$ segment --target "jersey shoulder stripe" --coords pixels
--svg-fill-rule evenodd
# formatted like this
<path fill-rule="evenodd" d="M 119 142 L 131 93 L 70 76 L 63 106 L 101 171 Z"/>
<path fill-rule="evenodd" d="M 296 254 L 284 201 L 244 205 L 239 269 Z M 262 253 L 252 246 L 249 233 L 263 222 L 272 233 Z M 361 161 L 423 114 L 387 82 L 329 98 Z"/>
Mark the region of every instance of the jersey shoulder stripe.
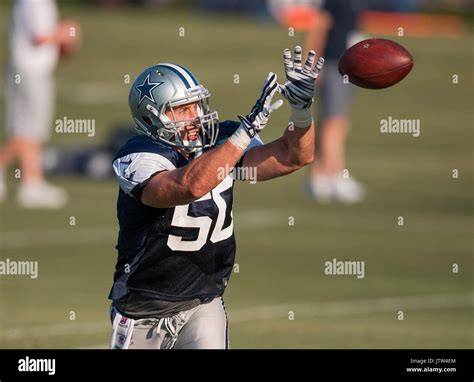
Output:
<path fill-rule="evenodd" d="M 113 161 L 112 165 L 121 189 L 128 195 L 133 195 L 136 190 L 139 189 L 139 185 L 144 185 L 150 178 L 155 173 L 166 170 L 170 171 L 175 169 L 181 165 L 181 159 L 173 148 L 163 143 L 154 140 L 144 135 L 135 135 L 127 141 L 127 143 L 120 148 Z"/>
<path fill-rule="evenodd" d="M 132 154 L 137 153 L 149 153 L 158 154 L 162 156 L 172 163 L 176 168 L 178 163 L 179 159 L 175 149 L 174 148 L 159 141 L 152 139 L 145 135 L 137 134 L 128 140 L 118 151 L 113 160 Z"/>
<path fill-rule="evenodd" d="M 126 155 L 122 157 L 115 159 L 113 163 L 113 168 L 120 186 L 120 187 L 126 194 L 133 195 L 137 186 L 142 185 L 149 180 L 151 176 L 161 171 L 172 171 L 176 168 L 173 163 L 160 154 L 145 152 L 139 152 Z"/>

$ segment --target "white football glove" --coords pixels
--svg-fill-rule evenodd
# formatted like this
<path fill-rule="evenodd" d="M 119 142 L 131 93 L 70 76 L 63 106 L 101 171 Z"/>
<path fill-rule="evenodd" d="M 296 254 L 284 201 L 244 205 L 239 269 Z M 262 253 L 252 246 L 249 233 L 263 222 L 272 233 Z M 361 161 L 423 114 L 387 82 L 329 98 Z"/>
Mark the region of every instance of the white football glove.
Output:
<path fill-rule="evenodd" d="M 309 51 L 307 59 L 303 68 L 302 65 L 302 50 L 300 46 L 296 46 L 295 51 L 294 62 L 292 62 L 291 53 L 289 49 L 284 49 L 284 65 L 286 77 L 286 81 L 283 85 L 279 85 L 279 90 L 282 94 L 289 102 L 291 106 L 300 109 L 305 109 L 310 107 L 312 103 L 315 90 L 315 82 L 324 64 L 324 58 L 320 57 L 313 69 L 316 54 L 313 50 Z"/>
<path fill-rule="evenodd" d="M 315 92 L 315 82 L 324 64 L 324 58 L 320 57 L 313 68 L 313 65 L 317 54 L 313 50 L 309 51 L 306 61 L 302 68 L 302 50 L 300 46 L 296 46 L 294 53 L 294 63 L 292 60 L 290 49 L 285 49 L 283 55 L 286 80 L 283 85 L 278 84 L 278 90 L 289 102 L 292 108 L 292 122 L 298 127 L 307 127 L 311 124 L 312 120 L 310 109 Z"/>
<path fill-rule="evenodd" d="M 277 75 L 271 72 L 270 72 L 264 82 L 261 94 L 259 98 L 248 115 L 244 116 L 240 115 L 238 116 L 241 122 L 240 126 L 237 130 L 229 139 L 235 145 L 245 150 L 253 137 L 259 132 L 264 129 L 269 119 L 270 114 L 282 106 L 283 102 L 282 100 L 278 100 L 272 104 L 272 99 L 278 89 Z"/>

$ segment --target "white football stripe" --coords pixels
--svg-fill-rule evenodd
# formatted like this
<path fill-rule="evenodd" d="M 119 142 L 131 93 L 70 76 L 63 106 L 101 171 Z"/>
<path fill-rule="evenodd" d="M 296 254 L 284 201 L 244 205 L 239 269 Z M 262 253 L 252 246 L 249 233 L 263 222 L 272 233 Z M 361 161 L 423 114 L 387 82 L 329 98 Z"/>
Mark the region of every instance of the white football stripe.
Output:
<path fill-rule="evenodd" d="M 167 66 L 168 66 L 175 69 L 176 70 L 188 81 L 191 87 L 197 86 L 198 85 L 187 72 L 180 67 L 174 64 L 169 63 L 165 63 L 160 65 Z"/>

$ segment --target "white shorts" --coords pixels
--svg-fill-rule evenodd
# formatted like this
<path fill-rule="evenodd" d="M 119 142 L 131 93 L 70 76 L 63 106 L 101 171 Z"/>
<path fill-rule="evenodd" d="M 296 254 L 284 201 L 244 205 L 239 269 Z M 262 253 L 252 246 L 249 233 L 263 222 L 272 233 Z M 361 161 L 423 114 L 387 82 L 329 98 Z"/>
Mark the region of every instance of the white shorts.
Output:
<path fill-rule="evenodd" d="M 7 76 L 5 97 L 6 101 L 5 109 L 6 115 L 6 128 L 7 136 L 12 137 L 20 137 L 43 143 L 49 139 L 52 126 L 52 122 L 55 98 L 54 77 L 52 72 L 29 74 L 27 75 L 18 71 L 10 70 Z"/>

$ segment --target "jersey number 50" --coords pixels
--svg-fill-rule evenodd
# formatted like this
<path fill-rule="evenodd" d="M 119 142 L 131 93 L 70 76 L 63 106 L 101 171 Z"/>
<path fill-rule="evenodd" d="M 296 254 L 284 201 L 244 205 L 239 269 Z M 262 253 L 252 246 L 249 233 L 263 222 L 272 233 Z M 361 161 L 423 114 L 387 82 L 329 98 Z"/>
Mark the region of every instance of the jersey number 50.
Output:
<path fill-rule="evenodd" d="M 212 222 L 212 219 L 208 216 L 193 217 L 188 215 L 189 205 L 183 205 L 178 207 L 176 205 L 171 224 L 173 226 L 187 228 L 199 228 L 198 236 L 196 240 L 183 240 L 182 236 L 170 235 L 168 237 L 167 244 L 170 249 L 176 251 L 198 251 L 206 244 Z M 229 176 L 210 192 L 196 202 L 212 198 L 218 208 L 218 214 L 215 226 L 210 237 L 210 242 L 215 243 L 227 239 L 233 234 L 233 216 L 231 210 L 231 221 L 227 228 L 223 229 L 226 213 L 227 205 L 221 193 L 228 189 L 232 186 L 233 180 Z"/>

